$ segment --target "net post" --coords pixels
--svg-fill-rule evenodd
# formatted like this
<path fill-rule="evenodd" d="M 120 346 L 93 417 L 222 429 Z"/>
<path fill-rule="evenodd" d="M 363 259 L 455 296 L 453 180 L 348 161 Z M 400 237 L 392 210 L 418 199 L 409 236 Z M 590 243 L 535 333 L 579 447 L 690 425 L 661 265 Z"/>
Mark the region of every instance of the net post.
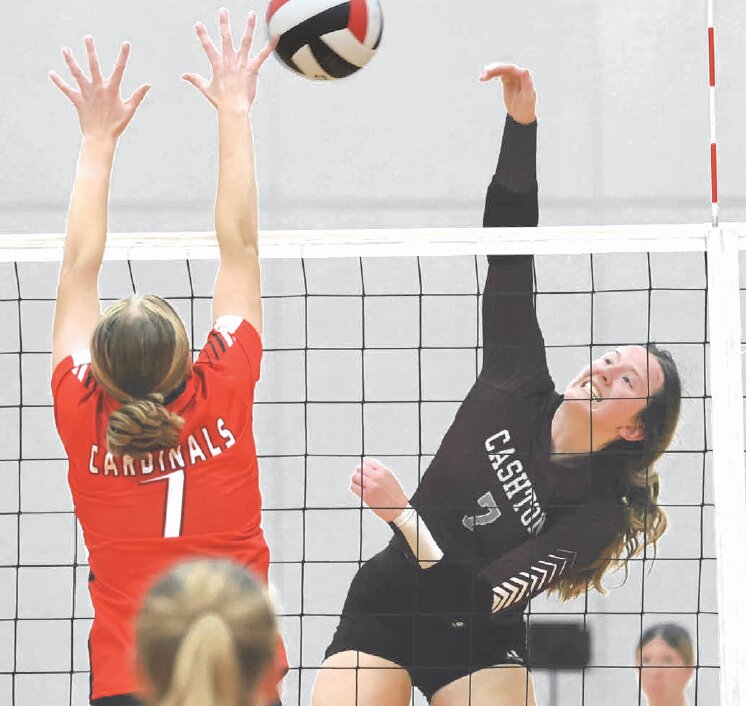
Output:
<path fill-rule="evenodd" d="M 746 660 L 746 602 L 742 597 L 746 568 L 746 476 L 744 470 L 743 387 L 741 361 L 741 338 L 738 228 L 711 228 L 707 235 L 708 307 L 710 339 L 710 371 L 712 402 L 712 434 L 715 513 L 715 536 L 717 560 L 717 579 L 721 706 L 736 706 L 746 701 L 742 670 Z"/>

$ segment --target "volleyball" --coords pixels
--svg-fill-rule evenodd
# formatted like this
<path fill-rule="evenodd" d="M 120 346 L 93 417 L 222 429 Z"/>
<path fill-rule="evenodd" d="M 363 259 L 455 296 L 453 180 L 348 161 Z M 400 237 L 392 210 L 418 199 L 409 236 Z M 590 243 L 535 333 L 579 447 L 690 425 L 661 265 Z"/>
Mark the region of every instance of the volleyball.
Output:
<path fill-rule="evenodd" d="M 270 36 L 278 36 L 279 40 L 275 52 L 281 61 L 292 70 L 310 79 L 325 80 L 344 78 L 356 72 L 372 59 L 380 43 L 383 26 L 382 10 L 378 0 L 351 0 L 344 2 L 332 0 L 270 0 L 267 10 L 266 19 Z"/>

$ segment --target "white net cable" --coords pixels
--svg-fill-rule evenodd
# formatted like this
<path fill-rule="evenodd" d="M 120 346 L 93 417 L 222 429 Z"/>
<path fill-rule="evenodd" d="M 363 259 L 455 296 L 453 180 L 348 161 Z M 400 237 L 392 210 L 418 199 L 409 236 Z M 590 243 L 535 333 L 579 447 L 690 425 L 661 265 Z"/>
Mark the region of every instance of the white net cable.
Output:
<path fill-rule="evenodd" d="M 505 254 L 544 254 L 666 252 L 703 252 L 706 248 L 706 234 L 701 224 L 686 225 L 600 226 L 520 228 L 426 228 L 317 231 L 270 231 L 260 233 L 260 256 L 267 259 L 284 258 L 370 257 L 486 254 L 494 252 Z M 214 235 L 209 233 L 111 233 L 107 241 L 106 261 L 147 260 L 218 259 L 218 250 Z M 60 260 L 64 239 L 62 234 L 0 235 L 0 262 L 39 262 Z"/>

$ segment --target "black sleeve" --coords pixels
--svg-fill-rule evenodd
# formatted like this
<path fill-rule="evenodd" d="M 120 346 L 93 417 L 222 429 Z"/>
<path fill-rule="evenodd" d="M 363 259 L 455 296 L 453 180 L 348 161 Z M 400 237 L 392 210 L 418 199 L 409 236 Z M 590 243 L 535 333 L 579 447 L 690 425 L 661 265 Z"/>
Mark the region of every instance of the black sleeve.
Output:
<path fill-rule="evenodd" d="M 510 256 L 490 255 L 488 259 L 489 265 L 482 306 L 482 315 L 484 354 L 482 373 L 485 377 L 519 376 L 539 370 L 546 371 L 544 343 L 536 317 L 533 294 L 533 256 Z M 536 146 L 537 124 L 520 125 L 507 116 L 497 168 L 487 191 L 483 221 L 484 227 L 529 227 L 538 225 L 538 188 L 536 178 Z"/>
<path fill-rule="evenodd" d="M 603 554 L 622 527 L 622 507 L 609 501 L 595 500 L 584 506 L 559 511 L 558 515 L 542 533 L 529 539 L 476 571 L 472 559 L 466 560 L 446 556 L 433 567 L 417 572 L 419 584 L 423 592 L 420 598 L 422 610 L 445 615 L 496 612 L 523 604 L 556 583 L 563 575 L 575 566 L 587 567 Z"/>
<path fill-rule="evenodd" d="M 622 507 L 604 501 L 593 501 L 586 506 L 564 512 L 546 529 L 539 535 L 524 542 L 484 567 L 479 574 L 491 585 L 497 599 L 495 612 L 532 598 L 552 585 L 566 572 L 574 566 L 588 566 L 600 557 L 620 530 L 622 517 Z"/>

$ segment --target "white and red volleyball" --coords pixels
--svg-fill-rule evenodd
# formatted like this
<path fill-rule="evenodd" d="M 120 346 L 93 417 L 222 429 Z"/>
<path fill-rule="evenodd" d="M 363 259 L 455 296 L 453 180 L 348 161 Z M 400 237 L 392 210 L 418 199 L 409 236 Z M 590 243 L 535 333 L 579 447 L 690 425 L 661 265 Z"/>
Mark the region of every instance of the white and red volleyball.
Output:
<path fill-rule="evenodd" d="M 374 55 L 380 43 L 383 27 L 382 9 L 378 0 L 350 0 L 343 2 L 336 0 L 270 0 L 267 10 L 266 19 L 270 36 L 279 36 L 276 54 L 284 64 L 294 71 L 310 79 L 325 80 L 344 78 L 354 73 L 367 64 Z"/>

